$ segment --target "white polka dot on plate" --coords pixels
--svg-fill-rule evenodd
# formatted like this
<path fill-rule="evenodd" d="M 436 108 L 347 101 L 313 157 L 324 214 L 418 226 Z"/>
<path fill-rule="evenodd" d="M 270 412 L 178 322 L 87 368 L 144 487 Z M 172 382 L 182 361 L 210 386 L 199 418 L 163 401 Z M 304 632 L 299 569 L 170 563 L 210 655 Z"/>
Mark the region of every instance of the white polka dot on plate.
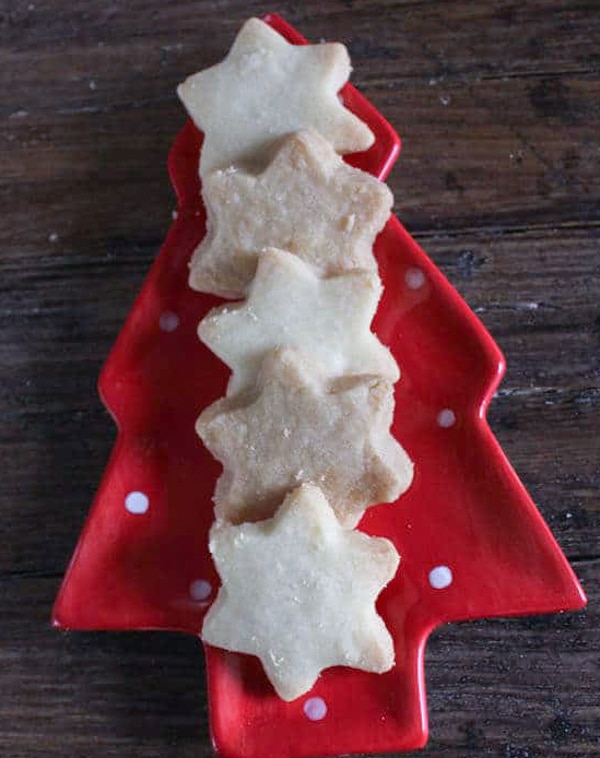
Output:
<path fill-rule="evenodd" d="M 149 499 L 147 495 L 139 491 L 131 491 L 125 498 L 125 507 L 128 512 L 138 515 L 146 513 L 149 507 Z"/>
<path fill-rule="evenodd" d="M 159 320 L 159 325 L 161 330 L 165 332 L 172 332 L 178 328 L 179 322 L 179 318 L 175 312 L 167 311 L 162 313 Z"/>
<path fill-rule="evenodd" d="M 328 710 L 325 701 L 319 697 L 313 697 L 306 700 L 303 707 L 304 712 L 307 718 L 312 721 L 321 721 L 326 715 Z"/>
<path fill-rule="evenodd" d="M 425 283 L 425 276 L 422 270 L 418 268 L 409 268 L 406 272 L 404 277 L 406 285 L 411 289 L 416 290 L 421 288 Z"/>
<path fill-rule="evenodd" d="M 192 600 L 199 602 L 206 601 L 210 597 L 212 590 L 211 584 L 205 580 L 200 579 L 192 582 L 189 589 L 189 593 Z"/>
<path fill-rule="evenodd" d="M 452 570 L 447 566 L 441 565 L 433 568 L 429 573 L 429 582 L 432 588 L 437 589 L 444 589 L 448 587 L 452 584 L 453 578 Z"/>
<path fill-rule="evenodd" d="M 438 413 L 437 420 L 438 425 L 443 428 L 447 428 L 451 427 L 455 424 L 456 420 L 456 416 L 454 412 L 450 409 L 445 408 Z"/>

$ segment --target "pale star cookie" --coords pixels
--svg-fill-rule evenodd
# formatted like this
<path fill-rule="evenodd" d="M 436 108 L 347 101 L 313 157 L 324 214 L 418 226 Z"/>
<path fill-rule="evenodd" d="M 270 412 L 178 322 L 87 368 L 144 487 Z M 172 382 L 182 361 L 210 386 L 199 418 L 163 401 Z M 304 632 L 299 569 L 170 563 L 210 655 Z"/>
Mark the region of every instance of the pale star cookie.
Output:
<path fill-rule="evenodd" d="M 256 175 L 236 169 L 211 172 L 203 182 L 203 196 L 208 215 L 208 233 L 191 258 L 189 284 L 195 290 L 233 297 L 243 296 L 255 273 L 259 251 L 269 246 L 292 252 L 314 266 L 324 275 L 357 268 L 376 270 L 377 266 L 372 250 L 375 238 L 388 219 L 394 198 L 387 186 L 369 174 L 347 165 L 324 138 L 313 130 L 303 130 L 285 138 L 273 160 L 262 174 Z"/>
<path fill-rule="evenodd" d="M 211 529 L 209 546 L 222 582 L 217 598 L 204 620 L 202 639 L 207 643 L 233 651 L 258 656 L 270 681 L 281 698 L 289 702 L 311 689 L 323 668 L 340 665 L 377 673 L 388 671 L 394 664 L 393 640 L 374 606 L 378 595 L 394 576 L 399 564 L 399 555 L 390 541 L 343 529 L 339 524 L 321 491 L 315 486 L 303 486 L 288 495 L 274 517 L 266 521 L 233 526 L 217 522 Z"/>
<path fill-rule="evenodd" d="M 200 161 L 200 174 L 203 178 L 212 170 L 242 163 L 258 166 L 267 162 L 269 149 L 274 141 L 287 134 L 308 127 L 316 128 L 341 154 L 365 150 L 373 144 L 374 138 L 369 128 L 341 104 L 336 94 L 348 79 L 351 69 L 349 57 L 346 49 L 340 42 L 302 46 L 292 45 L 263 21 L 252 17 L 244 24 L 226 58 L 218 64 L 188 78 L 178 89 L 178 93 L 191 117 L 205 135 Z"/>
<path fill-rule="evenodd" d="M 249 290 L 248 299 L 243 304 L 228 305 L 213 309 L 198 325 L 199 338 L 233 370 L 227 391 L 228 396 L 250 389 L 254 386 L 263 359 L 267 352 L 276 347 L 295 347 L 311 352 L 331 379 L 345 375 L 377 375 L 394 382 L 399 378 L 399 369 L 389 350 L 381 344 L 369 328 L 382 292 L 381 282 L 375 273 L 356 271 L 321 279 L 312 267 L 291 253 L 270 248 L 261 253 L 256 275 Z"/>
<path fill-rule="evenodd" d="M 355 381 L 339 380 L 333 384 L 325 383 L 309 357 L 294 350 L 281 350 L 270 353 L 264 360 L 256 396 L 219 400 L 203 411 L 196 425 L 197 432 L 213 455 L 223 464 L 224 471 L 217 483 L 214 498 L 217 518 L 236 523 L 259 520 L 272 516 L 285 494 L 300 483 L 315 483 L 321 488 L 341 523 L 350 529 L 356 525 L 367 507 L 374 504 L 395 501 L 412 483 L 413 465 L 403 448 L 390 433 L 394 407 L 392 384 L 380 379 Z"/>

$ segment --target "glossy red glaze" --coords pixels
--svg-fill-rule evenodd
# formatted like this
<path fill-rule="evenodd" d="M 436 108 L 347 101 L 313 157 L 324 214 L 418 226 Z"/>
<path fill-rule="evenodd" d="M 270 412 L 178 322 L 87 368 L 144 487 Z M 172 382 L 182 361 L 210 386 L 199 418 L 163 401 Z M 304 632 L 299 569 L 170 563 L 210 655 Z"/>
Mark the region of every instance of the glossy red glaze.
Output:
<path fill-rule="evenodd" d="M 485 420 L 486 408 L 504 372 L 504 357 L 480 322 L 398 221 L 392 217 L 377 241 L 375 250 L 386 290 L 373 326 L 390 347 L 402 368 L 393 431 L 416 463 L 415 483 L 397 504 L 372 507 L 359 525 L 363 531 L 392 538 L 403 558 L 399 572 L 380 597 L 378 607 L 396 642 L 396 667 L 383 676 L 337 667 L 324 672 L 310 694 L 292 703 L 284 703 L 274 693 L 256 659 L 207 647 L 207 672 L 212 732 L 216 748 L 225 758 L 274 758 L 408 750 L 424 745 L 428 733 L 422 660 L 426 640 L 433 627 L 452 620 L 581 609 L 585 596 L 555 540 L 500 449 Z M 118 425 L 118 439 L 54 608 L 53 624 L 64 629 L 170 629 L 197 635 L 218 582 L 207 548 L 207 535 L 213 518 L 211 498 L 220 468 L 194 434 L 194 421 L 204 407 L 224 394 L 228 370 L 196 339 L 196 324 L 218 299 L 193 292 L 187 286 L 187 262 L 206 229 L 197 173 L 201 136 L 189 121 L 175 140 L 168 164 L 179 202 L 178 215 L 100 376 L 99 392 Z M 346 105 L 369 124 L 378 139 L 369 151 L 352 157 L 352 163 L 384 179 L 399 152 L 399 139 L 390 126 L 351 85 L 342 90 Z M 142 491 L 150 502 L 146 513 L 129 513 L 123 504 L 127 493 Z M 311 722 L 303 710 L 308 698 L 322 698 L 328 709 L 323 719 Z M 453 582 L 443 589 L 431 587 L 429 572 L 440 565 L 450 568 Z M 301 45 L 305 40 L 280 18 L 271 15 L 266 19 L 290 41 Z M 196 580 L 209 581 L 213 589 L 206 601 L 194 599 L 189 589 Z M 439 413 L 446 410 L 445 421 L 455 419 L 451 426 L 439 425 Z"/>

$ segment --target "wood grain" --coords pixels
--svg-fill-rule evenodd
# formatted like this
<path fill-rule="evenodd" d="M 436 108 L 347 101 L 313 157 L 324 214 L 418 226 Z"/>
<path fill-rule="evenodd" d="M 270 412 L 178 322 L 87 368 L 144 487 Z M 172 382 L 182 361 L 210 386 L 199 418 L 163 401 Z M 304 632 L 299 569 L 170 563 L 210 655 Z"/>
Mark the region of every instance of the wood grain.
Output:
<path fill-rule="evenodd" d="M 366 0 L 270 4 L 232 0 L 186 2 L 5 0 L 0 5 L 0 450 L 0 509 L 4 548 L 0 556 L 0 680 L 0 753 L 4 756 L 210 756 L 202 659 L 196 641 L 170 634 L 59 634 L 48 627 L 50 607 L 113 442 L 115 429 L 94 392 L 97 375 L 169 226 L 174 200 L 165 169 L 166 152 L 185 117 L 173 89 L 187 74 L 220 60 L 244 18 L 277 9 L 311 39 L 340 39 L 349 45 L 355 69 L 354 81 L 403 135 L 403 154 L 390 179 L 400 217 L 489 328 L 507 356 L 508 374 L 490 410 L 490 423 L 590 593 L 590 607 L 582 613 L 539 618 L 484 621 L 438 629 L 428 644 L 427 665 L 431 736 L 424 756 L 528 758 L 600 755 L 598 632 L 600 437 L 600 17 L 595 0 L 466 1 Z"/>

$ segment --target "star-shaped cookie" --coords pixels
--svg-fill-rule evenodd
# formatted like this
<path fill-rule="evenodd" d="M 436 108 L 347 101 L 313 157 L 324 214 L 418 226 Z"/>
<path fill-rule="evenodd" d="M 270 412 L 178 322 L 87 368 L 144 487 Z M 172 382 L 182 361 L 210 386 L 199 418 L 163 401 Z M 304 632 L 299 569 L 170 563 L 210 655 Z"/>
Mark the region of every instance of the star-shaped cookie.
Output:
<path fill-rule="evenodd" d="M 273 160 L 262 174 L 256 175 L 240 170 L 215 171 L 204 178 L 203 196 L 209 219 L 207 235 L 192 257 L 189 283 L 192 289 L 232 297 L 242 297 L 255 274 L 258 252 L 269 246 L 292 252 L 314 266 L 325 275 L 357 268 L 377 270 L 372 250 L 374 239 L 387 221 L 394 198 L 387 186 L 369 174 L 347 165 L 324 138 L 313 130 L 304 130 L 285 137 Z"/>
<path fill-rule="evenodd" d="M 197 432 L 212 454 L 223 464 L 224 470 L 217 484 L 214 497 L 217 518 L 237 523 L 271 517 L 287 492 L 302 483 L 315 483 L 322 489 L 341 523 L 354 528 L 369 505 L 395 501 L 411 484 L 414 464 L 390 432 L 394 409 L 393 388 L 389 382 L 379 379 L 325 382 L 309 356 L 294 350 L 278 350 L 270 353 L 264 360 L 257 393 L 252 399 L 244 398 L 220 399 L 203 411 L 197 422 Z"/>
<path fill-rule="evenodd" d="M 349 77 L 351 66 L 346 48 L 339 43 L 298 46 L 290 44 L 267 24 L 253 17 L 244 24 L 226 58 L 218 64 L 189 77 L 178 89 L 178 94 L 195 123 L 205 134 L 200 163 L 200 175 L 204 178 L 211 170 L 228 167 L 233 164 L 264 165 L 273 142 L 285 135 L 307 127 L 315 128 L 342 154 L 364 150 L 372 145 L 374 138 L 369 128 L 340 103 L 337 94 Z"/>
<path fill-rule="evenodd" d="M 198 326 L 199 338 L 233 371 L 227 390 L 229 396 L 250 389 L 254 386 L 262 361 L 267 352 L 276 347 L 294 347 L 311 352 L 321 363 L 328 376 L 357 375 L 381 376 L 393 382 L 399 378 L 399 370 L 389 350 L 380 343 L 369 328 L 381 294 L 381 283 L 376 273 L 355 271 L 326 278 L 320 278 L 312 267 L 291 253 L 270 248 L 261 253 L 255 277 L 250 287 L 247 302 L 224 306 L 211 310 Z"/>
<path fill-rule="evenodd" d="M 340 527 L 321 490 L 313 486 L 303 486 L 288 495 L 274 517 L 266 521 L 235 526 L 217 522 L 210 531 L 210 549 L 222 582 L 217 598 L 204 620 L 202 639 L 211 645 L 258 656 L 278 695 L 286 701 L 294 700 L 312 687 L 323 669 L 339 665 L 382 674 L 395 664 L 392 638 L 375 608 L 376 598 L 394 576 L 399 563 L 398 553 L 390 541 Z"/>

